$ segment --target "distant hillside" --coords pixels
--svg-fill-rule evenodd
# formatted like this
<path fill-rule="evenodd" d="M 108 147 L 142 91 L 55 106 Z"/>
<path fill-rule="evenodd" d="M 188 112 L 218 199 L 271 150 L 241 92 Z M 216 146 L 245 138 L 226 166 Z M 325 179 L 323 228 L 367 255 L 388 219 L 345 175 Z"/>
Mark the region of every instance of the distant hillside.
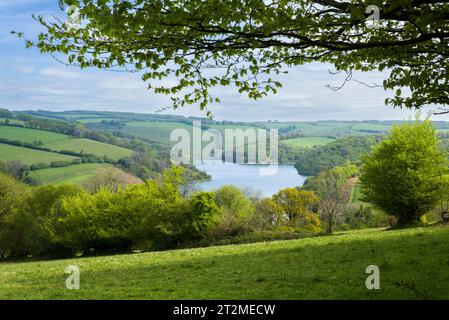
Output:
<path fill-rule="evenodd" d="M 82 114 L 78 112 L 61 114 L 41 111 L 17 112 L 12 113 L 4 109 L 0 122 L 0 171 L 11 174 L 17 179 L 30 184 L 65 183 L 80 184 L 85 180 L 102 171 L 115 172 L 128 181 L 141 181 L 156 177 L 171 166 L 170 155 L 170 147 L 165 138 L 164 132 L 157 128 L 150 132 L 154 135 L 159 134 L 160 139 L 147 139 L 143 133 L 141 138 L 135 134 L 128 134 L 124 132 L 112 132 L 111 128 L 124 127 L 121 120 L 112 117 L 109 121 L 103 119 L 104 114 Z M 186 174 L 186 179 L 203 181 L 209 178 L 205 173 L 198 171 L 194 166 L 185 166 Z M 84 116 L 94 120 L 91 129 L 80 122 Z M 153 124 L 165 124 L 173 127 L 173 123 L 167 122 L 151 122 Z M 134 121 L 139 124 L 151 123 Z M 94 126 L 96 118 L 97 120 L 98 127 Z M 177 117 L 182 121 L 183 117 Z"/>
<path fill-rule="evenodd" d="M 286 122 L 278 121 L 256 122 L 217 121 L 206 118 L 188 117 L 180 115 L 146 114 L 119 112 L 80 111 L 52 112 L 40 110 L 36 111 L 15 112 L 16 116 L 21 113 L 37 117 L 83 123 L 88 127 L 97 130 L 104 130 L 112 132 L 119 132 L 162 143 L 168 143 L 171 131 L 177 128 L 190 128 L 193 120 L 201 120 L 204 129 L 215 128 L 219 130 L 241 128 L 255 128 L 278 129 L 282 140 L 286 140 L 301 137 L 321 137 L 332 138 L 348 136 L 356 136 L 374 134 L 383 134 L 388 132 L 393 124 L 399 123 L 403 121 L 381 121 L 377 120 L 355 121 L 337 121 L 333 120 L 323 121 L 298 121 Z M 435 121 L 435 125 L 440 132 L 449 131 L 449 122 Z M 295 144 L 291 141 L 286 143 Z"/>

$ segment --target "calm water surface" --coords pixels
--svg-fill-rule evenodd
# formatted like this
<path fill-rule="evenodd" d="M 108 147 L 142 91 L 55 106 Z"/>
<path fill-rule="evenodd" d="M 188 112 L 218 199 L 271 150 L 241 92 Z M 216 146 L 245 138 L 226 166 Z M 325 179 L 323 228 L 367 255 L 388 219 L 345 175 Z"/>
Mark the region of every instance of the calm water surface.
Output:
<path fill-rule="evenodd" d="M 207 164 L 195 165 L 198 169 L 206 172 L 212 177 L 211 181 L 200 183 L 197 186 L 202 190 L 208 191 L 217 189 L 224 185 L 231 184 L 243 188 L 249 188 L 255 191 L 259 191 L 265 196 L 270 196 L 281 189 L 291 187 L 302 186 L 307 177 L 299 175 L 293 165 L 278 165 L 277 172 L 273 175 L 261 175 L 259 170 L 267 165 L 251 165 L 228 163 L 222 164 Z"/>

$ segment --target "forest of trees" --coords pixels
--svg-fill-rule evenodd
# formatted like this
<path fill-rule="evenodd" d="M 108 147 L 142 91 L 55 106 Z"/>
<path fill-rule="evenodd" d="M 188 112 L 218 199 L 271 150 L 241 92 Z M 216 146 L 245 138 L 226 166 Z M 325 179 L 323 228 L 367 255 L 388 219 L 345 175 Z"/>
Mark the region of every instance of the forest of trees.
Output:
<path fill-rule="evenodd" d="M 380 136 L 366 135 L 368 136 L 357 136 L 340 138 L 324 146 L 319 146 L 309 149 L 304 148 L 295 150 L 295 167 L 300 174 L 310 176 L 316 175 L 325 170 L 328 170 L 334 167 L 343 165 L 348 162 L 360 164 L 360 157 L 370 151 L 373 146 L 381 141 L 382 137 Z"/>

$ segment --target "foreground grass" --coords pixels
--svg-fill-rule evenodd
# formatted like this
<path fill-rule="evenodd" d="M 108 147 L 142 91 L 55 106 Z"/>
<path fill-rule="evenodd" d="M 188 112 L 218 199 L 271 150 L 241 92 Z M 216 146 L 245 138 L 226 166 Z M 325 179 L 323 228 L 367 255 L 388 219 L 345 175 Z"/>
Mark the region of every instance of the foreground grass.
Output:
<path fill-rule="evenodd" d="M 4 299 L 209 299 L 394 299 L 402 298 L 411 299 L 424 298 L 449 299 L 449 227 L 429 227 L 413 229 L 388 231 L 377 229 L 349 232 L 331 236 L 277 242 L 148 253 L 39 262 L 0 263 L 0 297 Z M 65 290 L 65 268 L 69 265 L 78 265 L 81 271 L 81 289 L 73 291 Z M 366 266 L 375 264 L 381 269 L 381 290 L 367 290 L 365 286 Z"/>

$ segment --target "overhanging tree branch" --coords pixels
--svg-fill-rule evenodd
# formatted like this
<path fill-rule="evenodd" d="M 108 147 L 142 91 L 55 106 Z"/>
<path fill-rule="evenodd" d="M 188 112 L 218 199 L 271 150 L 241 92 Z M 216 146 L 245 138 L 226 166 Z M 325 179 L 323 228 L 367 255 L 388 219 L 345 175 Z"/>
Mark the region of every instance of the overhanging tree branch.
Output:
<path fill-rule="evenodd" d="M 366 23 L 366 1 L 308 0 L 298 1 L 268 0 L 174 0 L 170 1 L 152 0 L 83 0 L 61 0 L 61 5 L 77 5 L 80 9 L 82 23 L 75 27 L 61 21 L 45 21 L 42 17 L 36 18 L 47 30 L 35 41 L 26 43 L 37 46 L 44 53 L 67 55 L 67 63 L 88 67 L 109 68 L 116 66 L 144 72 L 143 78 L 155 92 L 174 96 L 174 107 L 197 102 L 203 110 L 208 104 L 218 102 L 208 93 L 212 87 L 234 85 L 241 92 L 256 100 L 276 91 L 282 85 L 271 78 L 288 67 L 316 61 L 333 64 L 337 71 L 351 71 L 390 70 L 390 76 L 383 84 L 383 88 L 396 90 L 395 97 L 386 101 L 394 106 L 416 108 L 430 103 L 448 105 L 449 1 L 413 0 L 373 0 L 369 2 L 380 9 L 380 29 L 370 29 Z M 179 84 L 169 88 L 158 85 L 159 79 L 176 78 Z M 411 94 L 403 97 L 401 88 L 408 88 Z M 212 68 L 216 68 L 215 73 L 208 72 Z"/>

